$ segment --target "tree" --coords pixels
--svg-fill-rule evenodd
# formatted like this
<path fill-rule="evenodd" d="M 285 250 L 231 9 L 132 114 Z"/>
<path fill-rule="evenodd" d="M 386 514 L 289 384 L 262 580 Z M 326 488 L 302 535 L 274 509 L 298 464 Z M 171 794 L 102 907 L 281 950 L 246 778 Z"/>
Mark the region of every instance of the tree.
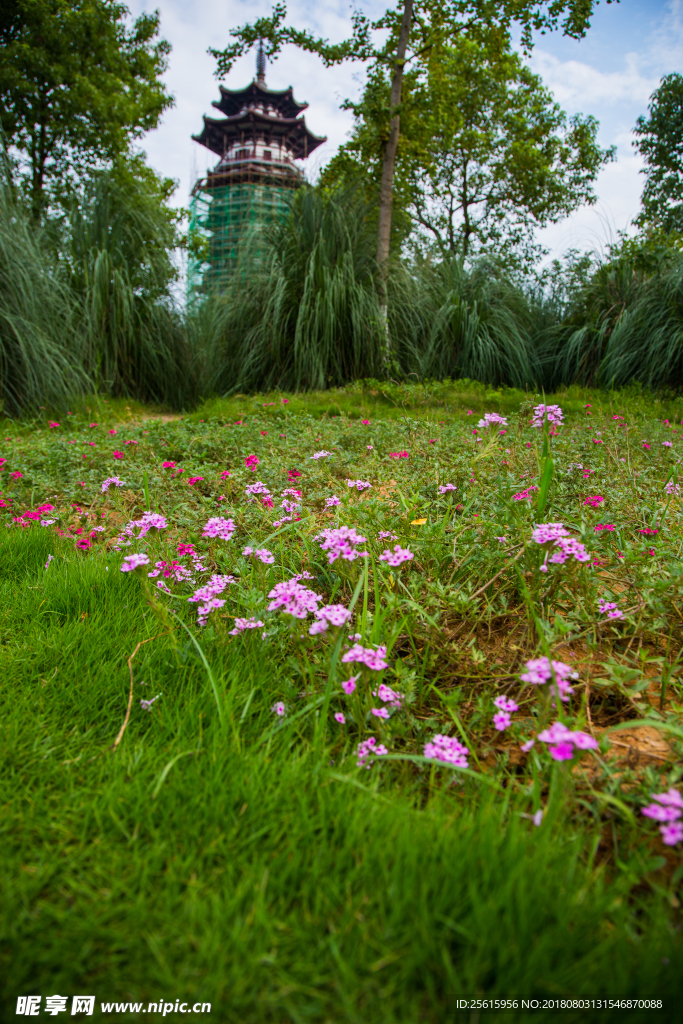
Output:
<path fill-rule="evenodd" d="M 664 77 L 650 99 L 648 119 L 643 116 L 638 118 L 635 130 L 637 138 L 634 145 L 644 158 L 646 183 L 641 200 L 643 208 L 635 222 L 640 226 L 654 228 L 666 233 L 683 231 L 683 76 L 676 72 Z"/>
<path fill-rule="evenodd" d="M 595 202 L 593 183 L 600 167 L 614 156 L 614 149 L 602 150 L 596 143 L 597 121 L 577 115 L 570 120 L 510 45 L 495 38 L 481 42 L 463 37 L 442 52 L 438 66 L 421 77 L 409 72 L 404 78 L 401 139 L 398 147 L 395 178 L 400 203 L 411 215 L 422 248 L 434 248 L 440 253 L 465 258 L 486 252 L 504 258 L 507 266 L 531 264 L 538 248 L 533 242 L 533 230 L 564 216 L 582 204 Z M 386 82 L 381 69 L 371 79 L 359 104 L 351 105 L 357 121 L 353 136 L 326 169 L 325 181 L 365 174 L 377 181 L 387 123 Z"/>
<path fill-rule="evenodd" d="M 0 21 L 0 126 L 15 155 L 20 186 L 29 197 L 34 219 L 39 220 L 51 196 L 62 198 L 82 175 L 97 166 L 127 154 L 133 141 L 158 124 L 161 115 L 173 102 L 159 78 L 166 67 L 170 44 L 158 39 L 159 13 L 143 14 L 129 28 L 126 7 L 115 0 L 7 0 Z"/>
<path fill-rule="evenodd" d="M 217 75 L 225 75 L 237 59 L 260 39 L 267 40 L 266 57 L 273 57 L 286 42 L 320 55 L 326 67 L 351 59 L 369 63 L 370 76 L 382 68 L 390 82 L 390 114 L 387 134 L 383 142 L 379 196 L 377 257 L 381 306 L 386 317 L 388 264 L 390 244 L 394 175 L 399 138 L 404 71 L 409 64 L 438 66 L 443 49 L 462 37 L 480 40 L 489 37 L 507 38 L 513 22 L 521 28 L 522 43 L 527 50 L 531 47 L 533 30 L 543 31 L 555 29 L 562 14 L 564 34 L 578 38 L 583 36 L 590 22 L 594 0 L 399 0 L 398 5 L 373 22 L 357 11 L 353 14 L 353 31 L 351 37 L 338 44 L 315 38 L 307 32 L 284 26 L 286 7 L 284 2 L 276 2 L 270 18 L 263 18 L 230 32 L 235 41 L 222 50 L 208 51 L 218 60 Z M 372 36 L 373 30 L 388 30 L 384 44 L 375 47 Z"/>

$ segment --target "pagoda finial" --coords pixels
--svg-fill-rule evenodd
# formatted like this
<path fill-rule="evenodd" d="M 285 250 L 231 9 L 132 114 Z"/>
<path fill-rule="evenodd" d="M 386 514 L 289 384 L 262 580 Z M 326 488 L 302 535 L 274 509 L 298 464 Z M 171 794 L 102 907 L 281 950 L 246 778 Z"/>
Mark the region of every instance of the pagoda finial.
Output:
<path fill-rule="evenodd" d="M 259 43 L 259 47 L 257 52 L 256 65 L 256 72 L 257 70 L 256 80 L 258 84 L 265 86 L 265 81 L 266 59 L 263 46 L 263 42 L 260 38 Z"/>

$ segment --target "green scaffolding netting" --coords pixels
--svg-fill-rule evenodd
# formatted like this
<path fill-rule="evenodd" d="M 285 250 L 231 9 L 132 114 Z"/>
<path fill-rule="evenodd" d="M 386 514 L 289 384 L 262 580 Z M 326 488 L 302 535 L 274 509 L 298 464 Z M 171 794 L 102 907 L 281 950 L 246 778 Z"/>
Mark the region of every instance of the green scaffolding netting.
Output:
<path fill-rule="evenodd" d="M 292 187 L 258 183 L 237 183 L 209 187 L 198 183 L 193 192 L 190 204 L 190 240 L 188 270 L 188 297 L 191 301 L 207 295 L 224 292 L 237 265 L 240 245 L 248 233 L 256 256 L 258 256 L 258 232 L 273 222 L 284 219 L 292 194 Z"/>

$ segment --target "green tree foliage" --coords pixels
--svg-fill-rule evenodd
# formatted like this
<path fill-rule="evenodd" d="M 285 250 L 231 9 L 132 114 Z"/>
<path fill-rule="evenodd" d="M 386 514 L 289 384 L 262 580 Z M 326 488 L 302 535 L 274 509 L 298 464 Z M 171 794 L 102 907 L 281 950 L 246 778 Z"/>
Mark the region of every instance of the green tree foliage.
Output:
<path fill-rule="evenodd" d="M 653 227 L 667 233 L 674 231 L 683 231 L 683 75 L 676 73 L 663 77 L 660 85 L 649 100 L 649 117 L 640 116 L 637 121 L 635 131 L 637 138 L 634 145 L 644 158 L 646 182 L 642 197 L 642 212 L 635 222 L 641 226 Z"/>
<path fill-rule="evenodd" d="M 390 8 L 375 22 L 355 11 L 352 36 L 338 44 L 315 38 L 308 33 L 285 25 L 286 7 L 284 2 L 276 3 L 270 18 L 264 18 L 231 31 L 234 41 L 223 50 L 209 50 L 218 60 L 217 74 L 224 75 L 230 70 L 236 59 L 262 38 L 268 41 L 267 56 L 272 57 L 287 43 L 318 54 L 327 66 L 350 60 L 367 62 L 370 79 L 390 81 L 388 129 L 382 141 L 382 165 L 379 188 L 377 247 L 378 281 L 381 306 L 386 311 L 395 163 L 399 137 L 404 73 L 428 63 L 438 69 L 445 49 L 464 38 L 480 41 L 492 38 L 507 39 L 513 24 L 520 28 L 524 48 L 530 49 L 533 31 L 554 30 L 560 23 L 566 35 L 581 37 L 589 26 L 594 0 L 399 0 L 395 8 Z M 376 46 L 373 32 L 384 29 L 382 41 Z"/>
<path fill-rule="evenodd" d="M 396 170 L 396 196 L 421 236 L 421 242 L 443 254 L 470 257 L 493 251 L 511 267 L 534 256 L 533 231 L 594 200 L 593 183 L 600 167 L 614 156 L 614 150 L 603 150 L 596 144 L 597 121 L 577 115 L 569 120 L 537 76 L 530 71 L 506 39 L 495 34 L 481 41 L 464 37 L 441 51 L 438 61 L 427 62 L 423 73 L 410 72 L 404 79 L 404 98 Z M 325 179 L 362 175 L 376 181 L 380 172 L 382 145 L 390 115 L 384 72 L 372 76 L 361 102 L 352 106 L 356 119 L 355 133 L 328 168 Z"/>
<path fill-rule="evenodd" d="M 29 196 L 34 219 L 40 219 L 50 199 L 61 200 L 81 177 L 99 164 L 129 153 L 132 142 L 157 124 L 163 112 L 173 102 L 159 78 L 166 67 L 170 44 L 158 39 L 159 13 L 143 14 L 130 26 L 127 21 L 128 9 L 116 0 L 4 0 L 0 24 L 0 124 L 8 144 L 19 154 L 17 171 L 22 190 Z"/>

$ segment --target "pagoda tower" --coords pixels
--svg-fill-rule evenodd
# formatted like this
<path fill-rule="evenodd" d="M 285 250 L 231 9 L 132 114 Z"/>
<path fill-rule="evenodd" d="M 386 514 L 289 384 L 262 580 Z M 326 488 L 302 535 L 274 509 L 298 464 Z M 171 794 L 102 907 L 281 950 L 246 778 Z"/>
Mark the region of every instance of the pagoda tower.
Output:
<path fill-rule="evenodd" d="M 237 260 L 240 242 L 246 231 L 252 232 L 285 216 L 293 191 L 303 183 L 303 173 L 294 161 L 306 159 L 326 138 L 312 135 L 300 113 L 309 106 L 294 100 L 292 86 L 285 90 L 270 90 L 265 85 L 265 55 L 260 42 L 256 62 L 256 78 L 243 90 L 230 90 L 220 86 L 220 100 L 211 104 L 225 116 L 218 118 L 204 116 L 202 133 L 191 137 L 220 157 L 214 169 L 194 185 L 190 203 L 190 229 L 191 251 L 187 288 L 190 299 L 224 290 Z"/>

